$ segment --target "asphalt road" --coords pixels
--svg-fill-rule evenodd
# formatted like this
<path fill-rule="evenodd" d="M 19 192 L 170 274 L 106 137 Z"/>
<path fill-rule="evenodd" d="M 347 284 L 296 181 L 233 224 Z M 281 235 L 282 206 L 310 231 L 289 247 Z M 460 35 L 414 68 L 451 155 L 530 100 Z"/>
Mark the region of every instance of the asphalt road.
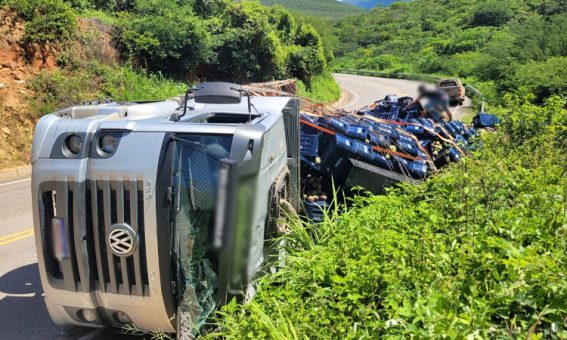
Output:
<path fill-rule="evenodd" d="M 77 339 L 92 334 L 90 329 L 71 327 L 62 327 L 54 325 L 48 315 L 43 301 L 41 284 L 39 279 L 32 227 L 31 192 L 29 178 L 15 178 L 7 182 L 0 182 L 0 339 L 8 340 L 17 339 Z M 352 75 L 336 74 L 335 77 L 344 90 L 349 93 L 349 98 L 343 101 L 340 106 L 346 109 L 357 109 L 389 94 L 416 96 L 419 82 L 368 77 Z M 124 339 L 108 332 L 95 337 L 99 339 Z"/>
<path fill-rule="evenodd" d="M 333 75 L 350 100 L 344 101 L 340 101 L 340 107 L 349 110 L 354 110 L 365 106 L 377 100 L 382 99 L 387 95 L 394 94 L 400 97 L 406 96 L 417 97 L 418 91 L 418 87 L 423 84 L 429 87 L 433 88 L 433 84 L 428 84 L 424 82 L 399 79 L 393 79 L 364 76 L 345 74 L 333 74 Z M 455 119 L 461 119 L 469 113 L 470 109 L 470 102 L 467 98 L 463 105 L 452 109 L 452 112 Z"/>

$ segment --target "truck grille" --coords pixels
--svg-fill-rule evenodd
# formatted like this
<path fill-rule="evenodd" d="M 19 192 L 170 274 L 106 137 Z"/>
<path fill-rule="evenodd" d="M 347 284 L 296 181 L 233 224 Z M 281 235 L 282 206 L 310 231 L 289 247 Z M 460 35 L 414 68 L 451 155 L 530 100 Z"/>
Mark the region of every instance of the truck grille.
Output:
<path fill-rule="evenodd" d="M 54 287 L 62 289 L 78 291 L 91 291 L 96 289 L 110 293 L 143 296 L 149 296 L 148 279 L 144 234 L 144 203 L 143 186 L 141 181 L 127 179 L 122 181 L 99 180 L 79 183 L 73 182 L 48 182 L 40 184 L 39 213 L 43 244 L 42 245 L 46 270 Z M 128 224 L 137 233 L 138 247 L 132 255 L 125 257 L 119 257 L 113 254 L 107 246 L 106 234 L 112 225 L 118 223 Z M 66 235 L 61 235 L 69 245 L 69 257 L 61 260 L 56 259 L 52 238 L 53 234 L 51 221 L 53 217 L 63 218 L 67 226 Z"/>

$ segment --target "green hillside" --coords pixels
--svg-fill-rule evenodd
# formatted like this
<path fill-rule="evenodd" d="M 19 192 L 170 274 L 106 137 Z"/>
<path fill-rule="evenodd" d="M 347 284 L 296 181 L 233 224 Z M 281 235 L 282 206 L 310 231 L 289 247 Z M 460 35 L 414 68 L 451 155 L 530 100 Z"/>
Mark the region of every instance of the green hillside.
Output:
<path fill-rule="evenodd" d="M 368 69 L 381 71 L 449 75 L 465 78 L 476 84 L 481 84 L 486 95 L 491 95 L 494 100 L 501 98 L 504 93 L 512 92 L 520 95 L 533 94 L 536 102 L 541 103 L 551 95 L 566 95 L 567 88 L 567 2 L 563 0 L 543 0 L 539 1 L 523 0 L 457 0 L 440 2 L 436 0 L 415 0 L 411 2 L 392 3 L 389 7 L 376 9 L 363 16 L 343 19 L 336 27 L 340 42 L 336 51 L 339 58 L 338 67 L 352 69 Z"/>
<path fill-rule="evenodd" d="M 287 8 L 287 9 L 309 15 L 335 19 L 347 16 L 355 15 L 365 13 L 364 9 L 351 5 L 332 0 L 261 0 L 261 2 L 267 5 L 281 5 Z"/>

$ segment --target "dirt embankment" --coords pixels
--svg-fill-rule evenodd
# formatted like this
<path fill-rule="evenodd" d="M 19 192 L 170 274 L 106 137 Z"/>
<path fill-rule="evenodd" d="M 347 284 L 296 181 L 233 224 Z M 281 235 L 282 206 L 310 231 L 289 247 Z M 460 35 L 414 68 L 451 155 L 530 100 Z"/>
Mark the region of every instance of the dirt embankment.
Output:
<path fill-rule="evenodd" d="M 23 40 L 25 24 L 14 12 L 0 9 L 0 69 L 0 169 L 9 168 L 29 163 L 34 126 L 40 116 L 31 105 L 35 94 L 30 84 L 41 72 L 51 72 L 59 69 L 58 60 L 62 55 L 69 56 L 78 60 L 86 60 L 95 59 L 109 63 L 118 61 L 118 55 L 111 43 L 110 29 L 94 20 L 86 19 L 79 19 L 78 31 L 76 37 L 62 45 L 35 45 L 26 44 Z"/>
<path fill-rule="evenodd" d="M 55 51 L 47 46 L 43 49 L 34 51 L 34 47 L 23 44 L 22 39 L 24 32 L 24 24 L 14 13 L 1 10 L 0 15 L 0 21 L 4 24 L 0 25 L 0 169 L 24 164 L 28 162 L 34 125 L 36 120 L 28 105 L 30 93 L 27 87 L 28 82 L 34 78 L 41 70 L 50 70 L 55 68 Z"/>

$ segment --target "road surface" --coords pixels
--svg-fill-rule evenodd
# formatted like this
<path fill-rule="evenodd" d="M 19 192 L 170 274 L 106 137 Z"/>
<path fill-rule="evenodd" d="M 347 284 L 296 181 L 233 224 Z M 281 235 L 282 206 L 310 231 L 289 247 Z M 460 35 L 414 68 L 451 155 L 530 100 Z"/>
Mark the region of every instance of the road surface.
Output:
<path fill-rule="evenodd" d="M 339 106 L 348 110 L 358 109 L 365 106 L 390 94 L 395 94 L 401 97 L 406 96 L 417 97 L 418 91 L 418 87 L 423 84 L 431 88 L 434 85 L 419 81 L 382 78 L 345 74 L 335 74 L 333 75 L 341 87 L 346 93 L 348 100 L 341 100 Z M 470 111 L 470 101 L 466 99 L 464 105 L 451 109 L 455 119 L 463 119 Z"/>
<path fill-rule="evenodd" d="M 41 284 L 39 279 L 32 225 L 33 221 L 31 207 L 31 182 L 29 178 L 15 178 L 7 182 L 0 182 L 0 339 L 8 340 L 17 339 L 77 339 L 90 334 L 91 330 L 74 327 L 62 327 L 54 325 L 50 319 L 43 301 Z M 352 75 L 336 74 L 335 77 L 339 83 L 350 96 L 340 106 L 346 109 L 357 109 L 389 94 L 393 94 L 415 96 L 420 83 L 406 80 L 386 79 Z M 119 337 L 105 332 L 99 339 L 115 339 Z"/>

